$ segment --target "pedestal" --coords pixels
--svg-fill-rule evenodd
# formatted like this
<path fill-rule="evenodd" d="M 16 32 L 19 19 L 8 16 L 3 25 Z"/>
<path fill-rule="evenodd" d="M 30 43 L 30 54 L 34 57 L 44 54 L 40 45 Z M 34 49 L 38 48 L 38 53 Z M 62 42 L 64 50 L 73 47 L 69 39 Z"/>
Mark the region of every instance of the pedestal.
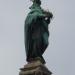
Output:
<path fill-rule="evenodd" d="M 28 63 L 28 64 L 23 67 L 25 68 L 21 68 L 19 74 L 20 75 L 51 75 L 53 73 L 49 71 L 45 65 L 38 61 L 30 63 Z"/>

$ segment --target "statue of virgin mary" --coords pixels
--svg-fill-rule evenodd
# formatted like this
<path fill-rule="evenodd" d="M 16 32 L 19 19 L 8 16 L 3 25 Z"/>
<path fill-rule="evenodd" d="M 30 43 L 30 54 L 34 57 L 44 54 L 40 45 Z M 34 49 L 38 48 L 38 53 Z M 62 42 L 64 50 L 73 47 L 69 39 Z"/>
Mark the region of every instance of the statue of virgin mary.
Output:
<path fill-rule="evenodd" d="M 45 60 L 44 60 L 43 56 L 42 56 L 46 49 L 48 45 L 48 39 L 49 35 L 48 26 L 53 16 L 54 15 L 50 12 L 48 12 L 43 10 L 40 5 L 41 5 L 41 1 L 39 0 L 32 0 L 33 3 L 31 7 L 30 8 L 31 11 L 29 12 L 26 18 L 24 28 L 24 32 L 25 38 L 24 36 L 25 40 L 25 45 L 26 55 L 27 59 L 26 57 L 27 62 L 30 62 L 34 61 L 39 60 L 44 64 L 45 64 Z"/>

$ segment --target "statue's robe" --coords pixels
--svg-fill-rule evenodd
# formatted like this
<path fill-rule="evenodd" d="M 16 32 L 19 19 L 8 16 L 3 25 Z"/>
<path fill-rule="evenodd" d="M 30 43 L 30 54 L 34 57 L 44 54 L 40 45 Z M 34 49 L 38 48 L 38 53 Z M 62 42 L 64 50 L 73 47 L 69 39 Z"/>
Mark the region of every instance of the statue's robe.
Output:
<path fill-rule="evenodd" d="M 38 57 L 41 58 L 42 62 L 45 63 L 45 61 L 43 57 L 42 56 L 48 45 L 48 36 L 49 38 L 48 24 L 50 23 L 50 19 L 46 20 L 45 19 L 45 14 L 44 14 L 42 9 L 40 8 L 42 7 L 39 7 L 35 6 L 37 7 L 32 7 L 30 8 L 31 10 L 28 15 L 25 21 L 25 27 L 24 28 L 25 32 L 24 30 L 25 34 L 24 32 L 25 36 L 25 48 L 27 57 L 27 61 L 30 61 L 30 59 L 34 59 Z"/>

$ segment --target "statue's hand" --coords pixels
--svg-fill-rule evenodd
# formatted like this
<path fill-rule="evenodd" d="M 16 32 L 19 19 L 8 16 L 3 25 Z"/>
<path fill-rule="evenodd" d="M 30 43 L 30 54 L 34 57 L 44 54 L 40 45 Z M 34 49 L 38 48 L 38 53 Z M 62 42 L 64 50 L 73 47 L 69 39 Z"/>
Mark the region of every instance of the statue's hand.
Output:
<path fill-rule="evenodd" d="M 52 12 L 49 12 L 49 10 L 43 10 L 43 12 L 46 16 L 47 18 L 51 18 L 52 20 L 53 16 Z"/>

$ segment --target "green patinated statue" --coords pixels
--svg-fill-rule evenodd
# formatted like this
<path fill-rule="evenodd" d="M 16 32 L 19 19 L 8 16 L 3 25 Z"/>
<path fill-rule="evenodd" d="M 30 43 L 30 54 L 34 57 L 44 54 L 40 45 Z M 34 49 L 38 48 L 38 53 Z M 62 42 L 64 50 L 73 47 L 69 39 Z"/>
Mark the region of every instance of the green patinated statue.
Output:
<path fill-rule="evenodd" d="M 36 60 L 40 60 L 43 64 L 45 64 L 45 60 L 44 60 L 43 56 L 42 56 L 48 45 L 48 39 L 49 35 L 48 26 L 50 22 L 51 18 L 52 20 L 53 14 L 51 12 L 45 11 L 42 9 L 40 5 L 41 5 L 41 1 L 39 0 L 32 0 L 33 3 L 31 7 L 30 8 L 31 11 L 29 12 L 27 17 L 25 21 L 24 33 L 25 37 L 25 47 L 26 53 L 27 59 L 26 57 L 27 62 L 31 62 Z"/>

